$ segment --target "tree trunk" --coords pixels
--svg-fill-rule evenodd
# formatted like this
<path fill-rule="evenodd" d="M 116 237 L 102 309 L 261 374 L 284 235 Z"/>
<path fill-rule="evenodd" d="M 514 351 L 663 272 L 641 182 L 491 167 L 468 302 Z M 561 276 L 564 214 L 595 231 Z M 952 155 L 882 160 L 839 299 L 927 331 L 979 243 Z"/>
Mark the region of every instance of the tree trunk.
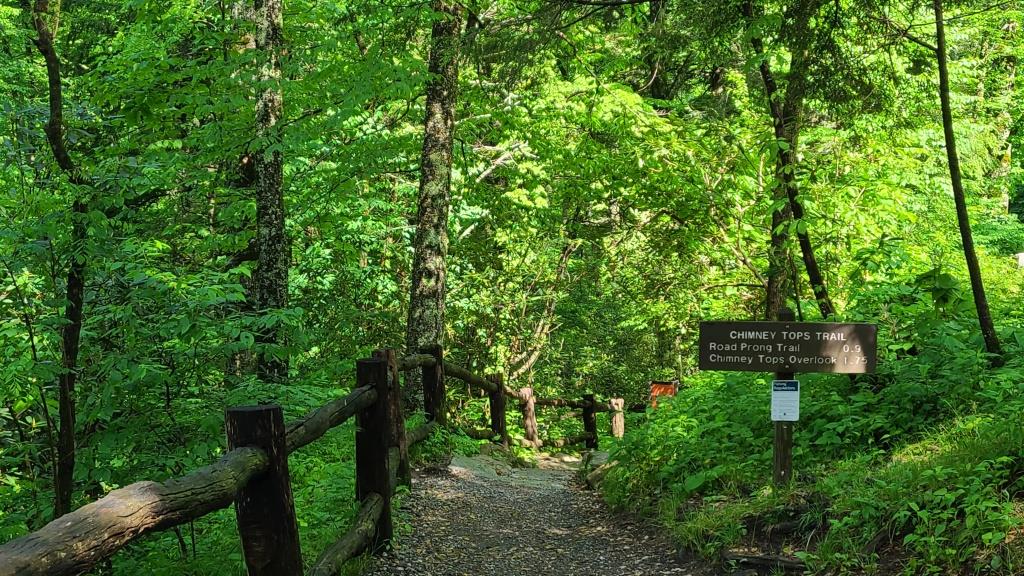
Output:
<path fill-rule="evenodd" d="M 62 345 L 62 372 L 59 378 L 59 388 L 58 403 L 59 407 L 58 460 L 55 469 L 55 518 L 64 515 L 72 510 L 73 479 L 76 457 L 75 434 L 76 421 L 75 390 L 78 368 L 77 362 L 79 352 L 84 300 L 85 262 L 84 247 L 87 235 L 84 220 L 86 213 L 85 204 L 76 201 L 73 208 L 72 243 L 72 253 L 67 280 L 67 299 L 65 311 L 65 324 L 61 331 Z"/>
<path fill-rule="evenodd" d="M 446 261 L 448 246 L 447 220 L 449 211 L 454 123 L 454 108 L 456 103 L 460 48 L 461 10 L 456 3 L 445 0 L 434 0 L 431 5 L 437 17 L 432 27 L 429 66 L 430 77 L 426 86 L 426 112 L 420 174 L 417 226 L 414 242 L 411 295 L 407 326 L 406 347 L 411 354 L 427 346 L 443 343 L 446 283 Z M 406 406 L 417 406 L 416 394 L 422 382 L 413 371 L 407 379 L 405 392 Z"/>
<path fill-rule="evenodd" d="M 283 160 L 281 150 L 281 134 L 277 126 L 283 111 L 281 84 L 282 14 L 282 0 L 255 0 L 256 37 L 255 42 L 261 64 L 257 78 L 259 90 L 256 112 L 257 147 L 255 151 L 258 267 L 256 272 L 255 299 L 260 314 L 287 307 L 288 292 L 289 245 L 285 229 L 285 210 L 283 188 Z M 261 380 L 269 382 L 283 382 L 287 377 L 288 359 L 280 356 L 281 337 L 279 327 L 275 325 L 264 329 L 259 335 L 259 343 L 264 347 L 257 358 L 257 374 Z"/>
<path fill-rule="evenodd" d="M 956 208 L 957 218 L 980 327 L 985 343 L 986 351 L 992 355 L 991 364 L 996 365 L 1003 365 L 1003 352 L 991 316 L 972 236 L 956 146 L 950 100 L 950 91 L 944 29 L 942 4 L 941 0 L 933 0 L 933 4 L 936 24 L 937 54 L 939 73 L 939 92 L 942 114 L 942 118 L 949 169 Z"/>
<path fill-rule="evenodd" d="M 772 229 L 768 256 L 769 260 L 765 315 L 765 320 L 777 320 L 780 310 L 784 307 L 786 295 L 792 280 L 789 273 L 789 268 L 786 264 L 788 250 L 786 246 L 788 235 L 784 229 L 785 224 L 791 219 L 791 211 L 787 203 L 773 212 L 771 225 Z M 780 197 L 776 195 L 772 197 L 777 201 Z"/>
<path fill-rule="evenodd" d="M 799 192 L 795 174 L 797 163 L 796 155 L 807 80 L 807 54 L 812 33 L 809 27 L 809 17 L 817 8 L 817 0 L 813 0 L 796 7 L 794 16 L 795 28 L 787 35 L 794 40 L 790 46 L 791 58 L 785 94 L 781 97 L 768 61 L 764 56 L 763 41 L 758 37 L 751 37 L 751 43 L 756 55 L 762 58 L 759 68 L 775 136 L 779 146 L 776 164 L 777 187 L 773 200 L 787 199 L 789 213 L 773 213 L 772 249 L 769 256 L 770 270 L 777 269 L 777 274 L 784 275 L 786 253 L 776 247 L 785 243 L 785 236 L 775 228 L 793 218 L 800 222 L 804 217 L 804 211 L 798 200 Z M 822 317 L 826 319 L 835 315 L 835 308 L 829 295 L 807 231 L 797 227 L 797 237 L 808 278 Z M 786 288 L 783 282 L 777 281 L 773 284 L 770 273 L 766 318 L 776 319 L 778 310 L 785 298 L 785 291 L 778 295 L 772 292 Z M 752 2 L 746 2 L 745 14 L 752 22 L 754 14 Z"/>
<path fill-rule="evenodd" d="M 799 94 L 795 93 L 796 88 L 791 78 L 791 84 L 787 87 L 786 100 L 781 116 L 773 119 L 776 129 L 776 135 L 782 142 L 786 142 L 787 148 L 779 150 L 777 170 L 781 180 L 780 185 L 785 189 L 794 220 L 798 222 L 797 235 L 803 261 L 815 300 L 823 318 L 827 319 L 835 315 L 835 308 L 829 295 L 807 231 L 803 208 L 798 199 L 799 191 L 795 176 L 797 162 L 796 153 L 799 137 L 799 119 L 802 114 L 803 100 L 802 87 Z M 789 76 L 805 74 L 804 68 L 801 64 L 796 72 L 793 67 L 799 59 L 794 57 Z M 804 226 L 803 231 L 798 224 L 802 222 Z"/>
<path fill-rule="evenodd" d="M 75 462 L 75 386 L 78 369 L 78 358 L 82 324 L 86 261 L 85 246 L 88 232 L 85 220 L 88 209 L 87 203 L 77 198 L 73 203 L 70 255 L 66 289 L 65 322 L 61 329 L 62 355 L 62 372 L 59 378 L 59 428 L 54 476 L 55 501 L 54 514 L 57 518 L 71 511 Z M 38 37 L 34 41 L 46 64 L 48 83 L 49 117 L 44 129 L 52 152 L 59 167 L 76 187 L 90 185 L 71 158 L 65 144 L 62 115 L 63 101 L 60 61 L 54 47 L 54 32 L 48 22 L 57 19 L 49 12 L 49 1 L 36 0 L 32 9 L 32 22 Z"/>
<path fill-rule="evenodd" d="M 520 338 L 518 334 L 522 333 L 523 321 L 528 317 L 527 309 L 537 281 L 534 281 L 526 292 L 527 299 L 521 310 L 519 328 L 513 338 L 511 347 L 512 355 L 507 361 L 508 371 L 508 382 L 512 383 L 528 373 L 539 360 L 552 333 L 557 327 L 555 320 L 555 313 L 558 300 L 558 291 L 562 282 L 567 278 L 570 259 L 581 244 L 570 238 L 561 251 L 554 278 L 545 297 L 544 310 L 534 326 L 529 340 Z"/>

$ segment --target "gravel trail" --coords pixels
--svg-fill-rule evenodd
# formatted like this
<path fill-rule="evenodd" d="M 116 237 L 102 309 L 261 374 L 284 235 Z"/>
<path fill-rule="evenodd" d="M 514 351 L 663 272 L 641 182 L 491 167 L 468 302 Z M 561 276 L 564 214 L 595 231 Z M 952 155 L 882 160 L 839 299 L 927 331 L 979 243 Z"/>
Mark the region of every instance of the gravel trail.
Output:
<path fill-rule="evenodd" d="M 579 460 L 543 458 L 537 468 L 514 468 L 486 456 L 455 457 L 447 469 L 418 474 L 414 479 L 411 494 L 404 497 L 401 521 L 412 526 L 400 533 L 396 549 L 374 560 L 368 574 L 375 576 L 605 576 L 657 575 L 704 576 L 713 573 L 701 564 L 683 561 L 675 554 L 673 545 L 652 529 L 626 517 L 610 513 L 595 493 L 575 487 L 572 476 Z"/>

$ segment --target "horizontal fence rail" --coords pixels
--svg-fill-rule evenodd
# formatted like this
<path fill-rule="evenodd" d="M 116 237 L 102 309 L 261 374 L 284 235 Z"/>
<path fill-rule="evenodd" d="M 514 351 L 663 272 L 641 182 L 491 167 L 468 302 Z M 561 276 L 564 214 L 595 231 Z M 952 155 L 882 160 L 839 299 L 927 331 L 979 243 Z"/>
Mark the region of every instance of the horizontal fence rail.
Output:
<path fill-rule="evenodd" d="M 288 452 L 290 453 L 319 439 L 331 429 L 343 423 L 360 411 L 376 402 L 378 397 L 376 391 L 369 386 L 356 389 L 344 397 L 333 401 L 312 412 L 304 418 L 288 426 L 287 441 Z"/>
<path fill-rule="evenodd" d="M 188 522 L 230 505 L 238 491 L 254 477 L 267 470 L 270 460 L 261 449 L 241 448 L 227 453 L 215 463 L 180 477 L 160 483 L 143 481 L 113 491 L 103 498 L 84 506 L 49 523 L 40 530 L 0 546 L 0 576 L 21 576 L 78 574 L 111 555 L 139 536 Z"/>
<path fill-rule="evenodd" d="M 350 529 L 320 555 L 308 573 L 312 576 L 335 575 L 346 561 L 368 550 L 377 551 L 387 545 L 392 536 L 391 495 L 397 486 L 410 483 L 408 448 L 428 438 L 438 428 L 446 425 L 446 379 L 448 375 L 487 393 L 491 418 L 491 430 L 467 431 L 471 436 L 510 442 L 507 429 L 506 398 L 518 401 L 523 417 L 524 445 L 562 447 L 583 443 L 589 449 L 597 449 L 598 437 L 595 413 L 610 411 L 612 436 L 621 437 L 624 429 L 622 398 L 598 403 L 591 393 L 578 400 L 534 397 L 531 387 L 512 391 L 499 376 L 481 377 L 456 364 L 445 361 L 441 346 L 431 346 L 414 355 L 399 357 L 391 350 L 377 350 L 371 358 L 356 362 L 356 387 L 343 397 L 331 401 L 298 420 L 284 425 L 278 405 L 228 408 L 225 424 L 230 449 L 214 463 L 164 482 L 141 481 L 113 491 L 102 498 L 58 518 L 37 531 L 0 545 L 0 576 L 70 576 L 85 572 L 143 535 L 180 525 L 234 504 L 248 573 L 255 576 L 301 572 L 301 556 L 288 470 L 288 455 L 322 438 L 329 431 L 354 417 L 356 421 L 356 499 L 361 505 Z M 537 439 L 536 406 L 577 409 L 583 421 L 584 434 L 546 441 Z M 406 432 L 399 388 L 399 373 L 422 370 L 425 423 Z"/>
<path fill-rule="evenodd" d="M 334 576 L 339 573 L 344 563 L 365 551 L 372 541 L 376 528 L 383 512 L 384 499 L 380 494 L 372 493 L 365 498 L 354 522 L 348 533 L 323 552 L 309 572 L 309 576 Z"/>

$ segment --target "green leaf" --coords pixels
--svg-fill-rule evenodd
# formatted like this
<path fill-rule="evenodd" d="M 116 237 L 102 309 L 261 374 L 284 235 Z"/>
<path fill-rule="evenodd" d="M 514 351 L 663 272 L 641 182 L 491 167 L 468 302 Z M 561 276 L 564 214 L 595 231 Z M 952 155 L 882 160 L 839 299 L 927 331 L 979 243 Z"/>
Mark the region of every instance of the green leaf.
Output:
<path fill-rule="evenodd" d="M 688 492 L 694 492 L 701 488 L 706 483 L 706 476 L 704 472 L 702 472 L 689 476 L 684 480 L 683 487 Z"/>

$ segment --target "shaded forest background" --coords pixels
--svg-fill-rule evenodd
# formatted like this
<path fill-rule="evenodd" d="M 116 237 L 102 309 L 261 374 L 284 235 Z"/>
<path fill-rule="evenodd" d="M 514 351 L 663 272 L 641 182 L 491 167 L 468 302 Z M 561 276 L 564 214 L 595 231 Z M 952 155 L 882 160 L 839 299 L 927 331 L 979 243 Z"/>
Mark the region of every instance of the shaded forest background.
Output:
<path fill-rule="evenodd" d="M 1020 551 L 1024 333 L 1024 163 L 1024 83 L 1016 76 L 1024 48 L 1020 2 L 944 2 L 950 102 L 977 255 L 1002 353 L 995 359 L 979 328 L 952 192 L 940 104 L 933 3 L 907 1 L 469 0 L 463 3 L 378 1 L 286 2 L 277 24 L 264 16 L 279 2 L 66 0 L 62 2 L 0 2 L 0 360 L 0 542 L 39 528 L 62 506 L 74 507 L 137 479 L 169 477 L 207 463 L 223 450 L 223 407 L 275 400 L 294 417 L 349 388 L 356 359 L 377 348 L 405 349 L 422 337 L 408 323 L 423 203 L 424 121 L 431 85 L 446 79 L 429 62 L 452 65 L 450 175 L 450 212 L 440 212 L 447 239 L 436 239 L 447 276 L 435 337 L 458 363 L 551 396 L 591 392 L 644 403 L 650 379 L 683 381 L 683 396 L 631 427 L 605 489 L 610 501 L 658 516 L 691 548 L 712 554 L 755 533 L 743 519 L 795 508 L 824 517 L 832 540 L 804 551 L 809 561 L 851 570 L 873 565 L 888 548 L 911 573 L 963 567 L 1012 573 Z M 806 320 L 865 321 L 879 325 L 879 373 L 871 377 L 810 377 L 796 455 L 812 474 L 789 496 L 758 495 L 771 473 L 764 377 L 698 373 L 694 348 L 699 320 L 771 318 L 783 304 Z M 295 457 L 293 473 L 303 538 L 326 540 L 351 513 L 351 429 L 328 445 Z M 196 574 L 216 571 L 225 557 L 241 564 L 229 517 L 224 514 L 140 543 L 101 573 L 182 573 L 182 556 Z M 53 145 L 53 88 L 40 29 L 61 63 L 63 160 Z M 59 464 L 69 441 L 76 449 L 67 502 L 54 493 Z M 262 199 L 280 202 L 283 235 L 263 237 L 270 227 Z M 946 511 L 922 518 L 905 502 L 907 493 L 932 493 L 949 490 L 915 507 Z M 75 286 L 80 287 L 80 342 L 70 340 Z M 459 49 L 440 50 L 439 22 Z"/>

